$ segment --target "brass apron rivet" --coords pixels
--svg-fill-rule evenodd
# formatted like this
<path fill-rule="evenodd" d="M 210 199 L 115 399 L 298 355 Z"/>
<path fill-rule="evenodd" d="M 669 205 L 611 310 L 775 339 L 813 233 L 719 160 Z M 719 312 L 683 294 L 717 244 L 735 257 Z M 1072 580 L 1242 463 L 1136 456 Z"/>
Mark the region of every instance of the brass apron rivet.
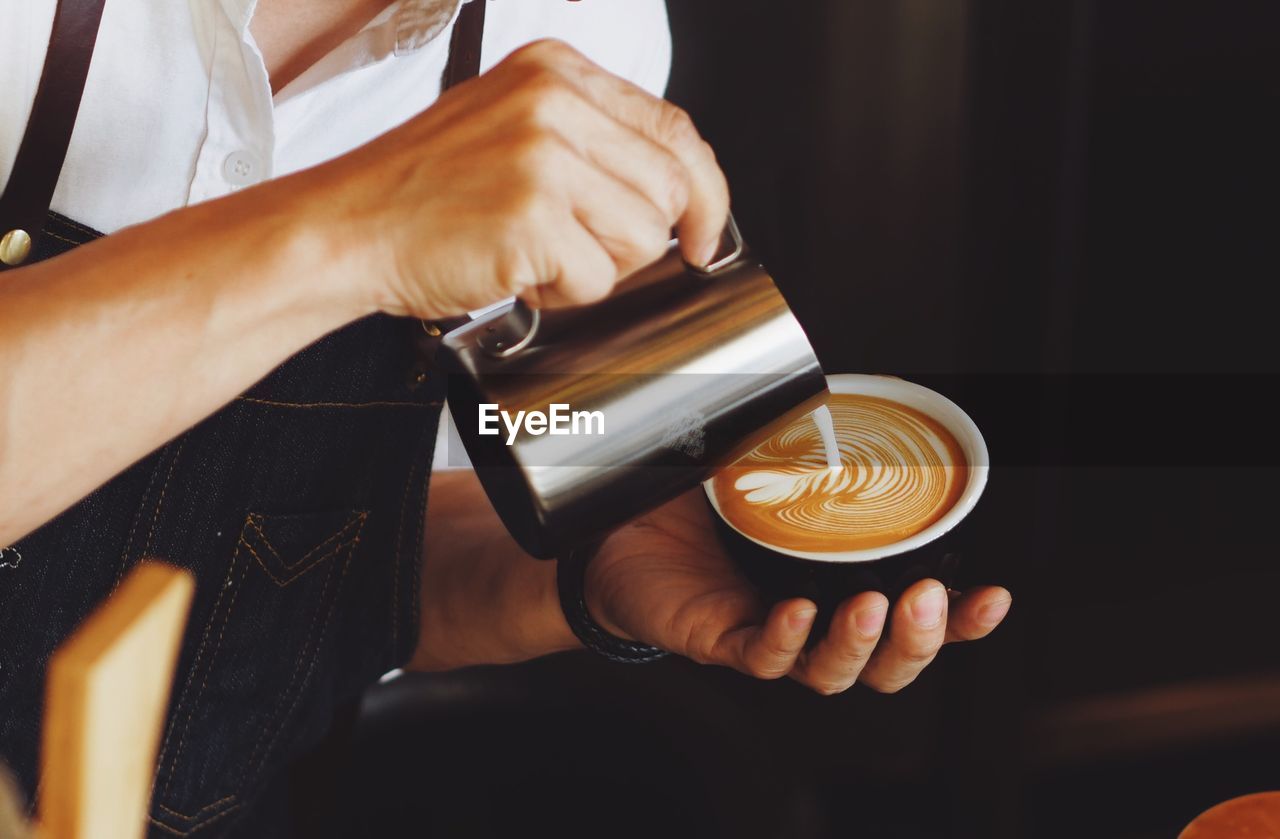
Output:
<path fill-rule="evenodd" d="M 31 248 L 31 236 L 24 230 L 15 228 L 5 233 L 0 239 L 0 261 L 9 266 L 17 266 L 26 260 Z"/>

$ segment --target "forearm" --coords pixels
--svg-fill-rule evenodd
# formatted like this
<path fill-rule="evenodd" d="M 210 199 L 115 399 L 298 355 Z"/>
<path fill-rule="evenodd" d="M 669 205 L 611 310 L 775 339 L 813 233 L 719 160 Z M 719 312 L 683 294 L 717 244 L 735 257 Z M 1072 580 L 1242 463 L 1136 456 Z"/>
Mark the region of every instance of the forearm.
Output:
<path fill-rule="evenodd" d="M 319 239 L 296 213 L 297 182 L 278 183 L 181 210 L 75 249 L 63 256 L 4 274 L 0 286 L 0 546 L 16 540 L 54 516 L 142 456 L 218 409 L 298 349 L 362 313 L 340 286 L 340 278 L 319 247 Z"/>
<path fill-rule="evenodd" d="M 420 638 L 409 669 L 435 671 L 473 665 L 511 663 L 580 646 L 563 618 L 555 583 L 556 562 L 533 559 L 510 537 L 485 495 L 473 470 L 451 470 L 434 473 L 430 487 L 421 585 Z"/>
<path fill-rule="evenodd" d="M 691 261 L 718 242 L 728 208 L 727 186 L 713 156 L 684 113 L 606 73 L 564 44 L 547 41 L 524 47 L 482 77 L 450 91 L 420 116 L 329 163 L 125 230 L 51 261 L 6 273 L 0 283 L 0 546 L 20 538 L 139 458 L 222 406 L 284 359 L 327 332 L 372 311 L 435 318 L 470 311 L 516 294 L 543 305 L 578 305 L 602 298 L 620 277 L 664 254 L 673 225 Z M 611 148 L 609 155 L 587 154 L 587 148 Z"/>

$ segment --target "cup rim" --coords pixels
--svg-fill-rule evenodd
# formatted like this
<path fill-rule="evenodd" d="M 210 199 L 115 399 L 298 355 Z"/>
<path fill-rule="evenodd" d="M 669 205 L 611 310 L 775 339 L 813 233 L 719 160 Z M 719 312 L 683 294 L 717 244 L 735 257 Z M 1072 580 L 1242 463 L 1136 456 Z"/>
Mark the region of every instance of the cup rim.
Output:
<path fill-rule="evenodd" d="M 968 480 L 959 498 L 945 514 L 932 524 L 915 534 L 899 541 L 871 548 L 843 551 L 814 552 L 783 548 L 763 541 L 743 532 L 722 513 L 713 486 L 713 477 L 703 481 L 704 491 L 717 516 L 741 536 L 775 553 L 806 560 L 843 564 L 873 561 L 918 549 L 938 539 L 959 524 L 975 507 L 987 484 L 989 472 L 989 458 L 985 440 L 977 426 L 967 413 L 946 396 L 923 386 L 895 376 L 872 374 L 831 374 L 826 376 L 830 393 L 847 393 L 879 397 L 899 402 L 922 412 L 942 424 L 957 440 L 969 464 Z"/>

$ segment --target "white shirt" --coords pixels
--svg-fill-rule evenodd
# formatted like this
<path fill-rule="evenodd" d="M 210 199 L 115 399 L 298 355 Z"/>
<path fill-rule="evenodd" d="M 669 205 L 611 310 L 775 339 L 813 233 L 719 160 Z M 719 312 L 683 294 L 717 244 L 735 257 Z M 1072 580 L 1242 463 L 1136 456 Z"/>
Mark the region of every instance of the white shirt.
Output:
<path fill-rule="evenodd" d="M 357 147 L 427 108 L 437 98 L 456 11 L 445 5 L 446 20 L 433 13 L 439 0 L 398 0 L 339 47 L 274 95 L 249 25 L 256 0 L 108 0 L 83 99 L 52 209 L 106 234 L 179 207 L 225 195 L 242 186 L 318 164 Z M 546 36 L 565 40 L 602 66 L 660 96 L 669 72 L 671 47 L 664 0 L 488 0 L 481 68 L 486 70 L 523 44 Z M 0 0 L 0 88 L 6 92 L 0 122 L 0 176 L 7 180 L 22 136 L 44 61 L 56 0 Z"/>

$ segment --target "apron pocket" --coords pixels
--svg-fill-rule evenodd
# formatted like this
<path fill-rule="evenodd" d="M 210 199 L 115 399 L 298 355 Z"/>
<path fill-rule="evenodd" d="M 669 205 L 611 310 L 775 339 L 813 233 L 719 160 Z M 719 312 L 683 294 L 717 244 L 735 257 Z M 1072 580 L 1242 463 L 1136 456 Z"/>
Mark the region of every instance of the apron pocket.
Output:
<path fill-rule="evenodd" d="M 169 726 L 162 741 L 153 798 L 153 821 L 172 833 L 185 836 L 223 819 L 238 809 L 265 766 L 278 756 L 305 693 L 331 656 L 333 636 L 328 632 L 368 515 L 367 511 L 339 511 L 278 515 L 250 512 L 245 518 L 213 608 L 190 662 L 185 662 L 175 685 Z"/>

